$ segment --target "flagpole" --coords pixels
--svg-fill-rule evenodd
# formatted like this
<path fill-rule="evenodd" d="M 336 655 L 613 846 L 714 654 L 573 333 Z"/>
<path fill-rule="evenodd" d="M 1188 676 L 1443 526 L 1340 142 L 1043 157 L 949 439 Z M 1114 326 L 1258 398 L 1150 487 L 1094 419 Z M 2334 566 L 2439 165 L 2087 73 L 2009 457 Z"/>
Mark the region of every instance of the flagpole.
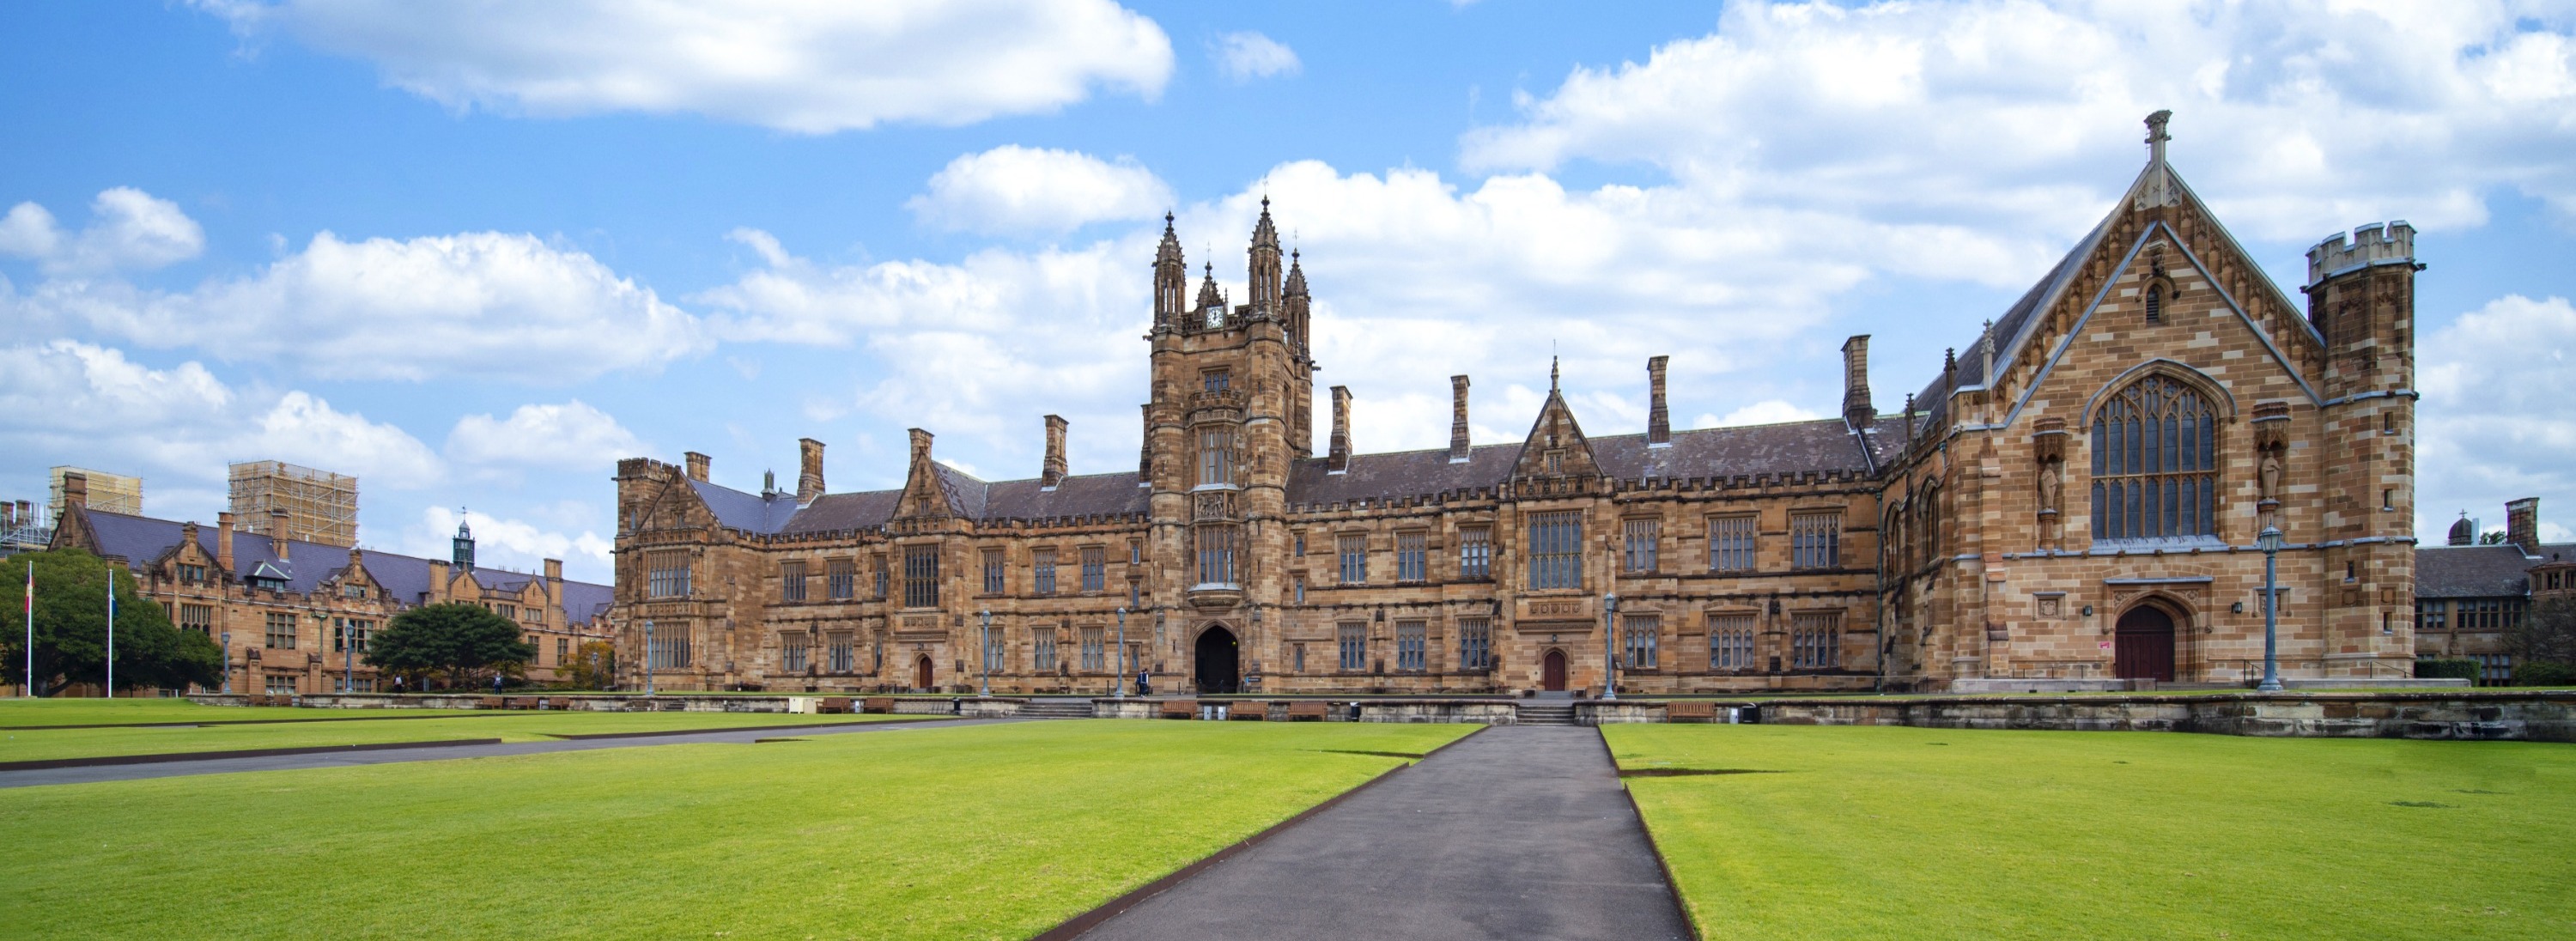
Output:
<path fill-rule="evenodd" d="M 114 626 L 116 602 L 113 568 L 108 570 L 107 603 L 106 681 L 105 695 L 112 700 L 113 694 Z"/>
<path fill-rule="evenodd" d="M 23 692 L 25 698 L 33 698 L 33 631 L 32 602 L 35 584 L 32 557 L 26 563 L 26 583 L 23 599 L 26 633 L 26 685 Z"/>

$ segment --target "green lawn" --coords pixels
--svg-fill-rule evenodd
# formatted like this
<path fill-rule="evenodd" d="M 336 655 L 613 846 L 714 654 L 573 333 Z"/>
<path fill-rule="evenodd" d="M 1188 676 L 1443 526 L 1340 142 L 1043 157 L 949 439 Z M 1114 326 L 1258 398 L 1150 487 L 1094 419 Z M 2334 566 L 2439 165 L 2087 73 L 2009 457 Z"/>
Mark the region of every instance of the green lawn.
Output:
<path fill-rule="evenodd" d="M 1424 752 L 1477 728 L 1465 725 L 1204 723 L 1094 720 L 892 730 L 759 745 L 677 745 L 533 756 L 145 780 L 0 790 L 0 925 L 22 937 L 450 937 L 1020 938 L 1031 935 L 1395 767 L 1404 760 L 1352 752 Z"/>
<path fill-rule="evenodd" d="M 160 728 L 27 729 L 0 731 L 0 762 L 110 756 L 492 738 L 508 741 L 537 741 L 564 734 L 594 734 L 899 720 L 936 717 L 686 712 L 624 713 L 573 711 L 551 712 L 469 712 L 454 718 L 385 718 L 390 711 L 294 710 L 303 713 L 344 713 L 350 721 Z"/>
<path fill-rule="evenodd" d="M 1621 768 L 1738 769 L 1773 773 L 1627 779 L 1693 916 L 1708 938 L 2576 938 L 2576 745 L 2258 738 L 2168 733 L 1960 731 L 1883 727 L 1624 725 L 1602 729 Z"/>
<path fill-rule="evenodd" d="M 285 707 L 237 707 L 207 706 L 176 698 L 52 698 L 44 699 L 0 698 L 0 727 L 77 725 L 341 718 L 363 715 L 380 715 L 387 711 L 328 710 Z M 404 710 L 393 714 L 472 714 L 475 710 Z"/>

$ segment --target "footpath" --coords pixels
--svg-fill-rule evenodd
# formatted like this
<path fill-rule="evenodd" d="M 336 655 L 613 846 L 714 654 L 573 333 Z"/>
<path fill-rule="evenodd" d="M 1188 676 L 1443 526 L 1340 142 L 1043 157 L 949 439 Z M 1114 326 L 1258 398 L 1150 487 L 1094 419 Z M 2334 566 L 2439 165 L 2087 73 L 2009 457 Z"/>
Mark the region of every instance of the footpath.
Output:
<path fill-rule="evenodd" d="M 1685 940 L 1691 933 L 1600 735 L 1591 727 L 1505 725 L 1484 730 L 1127 909 L 1079 936 L 1086 941 L 1179 941 L 1183 939 L 1367 938 Z"/>

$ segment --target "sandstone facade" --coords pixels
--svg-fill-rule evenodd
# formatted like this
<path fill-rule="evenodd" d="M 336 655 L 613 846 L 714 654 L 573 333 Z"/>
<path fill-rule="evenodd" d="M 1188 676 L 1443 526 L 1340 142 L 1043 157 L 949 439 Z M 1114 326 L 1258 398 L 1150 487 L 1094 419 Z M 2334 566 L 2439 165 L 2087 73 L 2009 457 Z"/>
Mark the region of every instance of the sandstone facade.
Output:
<path fill-rule="evenodd" d="M 1249 302 L 1233 304 L 1206 274 L 1193 297 L 1178 239 L 1169 229 L 1156 257 L 1143 448 L 1136 471 L 1069 476 L 1056 417 L 1038 478 L 987 483 L 932 460 L 931 433 L 915 429 L 902 490 L 826 494 L 820 442 L 808 441 L 796 491 L 739 492 L 708 481 L 706 457 L 620 462 L 616 619 L 663 687 L 846 690 L 921 688 L 1097 693 L 1142 669 L 1157 690 L 1432 693 L 1602 688 L 1614 656 L 1622 690 L 1649 692 L 1941 688 L 1966 677 L 2233 683 L 2262 659 L 2263 528 L 2280 528 L 2281 662 L 2291 676 L 2403 675 L 2412 660 L 2413 231 L 2401 221 L 2336 237 L 2311 250 L 2304 306 L 2274 285 L 2165 163 L 2162 113 L 2150 120 L 2150 162 L 2099 226 L 1897 414 L 1878 413 L 1868 383 L 1866 336 L 1846 344 L 1844 414 L 1832 420 L 1673 432 L 1668 425 L 1661 356 L 1648 365 L 1652 407 L 1645 433 L 1590 438 L 1555 384 L 1522 443 L 1468 447 L 1466 377 L 1455 377 L 1457 430 L 1447 450 L 1351 454 L 1347 391 L 1315 399 L 1306 274 L 1280 247 L 1266 204 L 1249 249 Z M 1321 404 L 1332 429 L 1318 454 L 1311 418 Z"/>

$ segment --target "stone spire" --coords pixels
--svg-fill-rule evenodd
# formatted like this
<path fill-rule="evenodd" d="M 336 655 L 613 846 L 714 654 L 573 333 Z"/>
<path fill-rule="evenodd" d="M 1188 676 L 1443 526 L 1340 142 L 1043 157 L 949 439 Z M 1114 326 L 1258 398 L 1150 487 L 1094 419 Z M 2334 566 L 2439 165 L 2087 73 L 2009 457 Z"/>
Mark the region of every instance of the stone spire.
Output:
<path fill-rule="evenodd" d="M 1173 215 L 1167 211 L 1165 232 L 1157 249 L 1154 266 L 1155 302 L 1155 322 L 1158 328 L 1176 325 L 1186 311 L 1185 300 L 1187 285 L 1185 260 L 1173 226 Z"/>
<path fill-rule="evenodd" d="M 1213 307 L 1222 311 L 1226 304 L 1226 300 L 1213 279 L 1212 263 L 1206 263 L 1204 280 L 1197 298 L 1197 306 L 1201 309 Z"/>
<path fill-rule="evenodd" d="M 1281 275 L 1279 238 L 1269 212 L 1269 201 L 1265 194 L 1262 200 L 1262 210 L 1256 224 L 1248 254 L 1249 301 L 1256 315 L 1273 315 L 1281 300 Z"/>

